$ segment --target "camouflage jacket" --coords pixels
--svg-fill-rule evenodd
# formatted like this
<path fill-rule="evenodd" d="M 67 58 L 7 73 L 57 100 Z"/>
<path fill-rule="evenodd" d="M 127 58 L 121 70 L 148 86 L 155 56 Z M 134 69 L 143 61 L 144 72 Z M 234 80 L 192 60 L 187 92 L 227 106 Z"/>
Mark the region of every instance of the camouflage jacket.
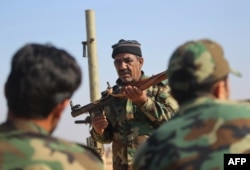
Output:
<path fill-rule="evenodd" d="M 176 169 L 181 170 L 186 170 L 190 169 L 195 170 L 224 170 L 224 153 L 250 153 L 250 105 L 246 103 L 239 103 L 231 101 L 221 101 L 207 97 L 202 97 L 180 106 L 180 109 L 176 115 L 171 121 L 157 129 L 147 141 L 139 147 L 134 159 L 134 170 L 172 170 Z"/>
<path fill-rule="evenodd" d="M 170 119 L 176 111 L 178 107 L 176 102 L 170 95 L 170 90 L 165 81 L 153 86 L 147 89 L 148 100 L 143 106 L 139 107 L 131 102 L 131 100 L 119 98 L 113 98 L 113 105 L 104 109 L 106 113 L 107 118 L 109 122 L 109 126 L 105 129 L 104 134 L 100 136 L 95 133 L 93 129 L 91 131 L 92 137 L 97 141 L 101 143 L 108 143 L 112 142 L 113 162 L 113 170 L 124 170 L 131 169 L 132 160 L 134 153 L 138 146 L 147 139 L 152 132 L 164 122 Z M 118 79 L 117 85 L 121 85 Z M 146 76 L 141 77 L 146 79 Z"/>
<path fill-rule="evenodd" d="M 104 166 L 102 160 L 91 150 L 86 147 L 55 138 L 49 135 L 45 130 L 30 122 L 19 121 L 11 122 L 7 121 L 0 125 L 0 170 L 32 170 L 36 169 L 43 170 L 89 170 L 97 169 L 98 170 L 104 170 Z"/>

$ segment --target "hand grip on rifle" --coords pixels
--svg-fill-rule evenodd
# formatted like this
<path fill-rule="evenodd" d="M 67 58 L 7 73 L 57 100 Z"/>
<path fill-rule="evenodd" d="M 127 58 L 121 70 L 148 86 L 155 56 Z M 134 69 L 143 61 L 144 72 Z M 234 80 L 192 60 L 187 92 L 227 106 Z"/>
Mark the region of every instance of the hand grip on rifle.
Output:
<path fill-rule="evenodd" d="M 123 93 L 121 93 L 120 87 L 113 89 L 108 84 L 108 87 L 106 91 L 102 92 L 102 96 L 104 93 L 104 97 L 103 97 L 100 99 L 81 107 L 79 104 L 78 104 L 74 106 L 73 105 L 71 101 L 71 115 L 74 117 L 78 116 L 85 113 L 92 113 L 96 111 L 98 111 L 104 108 L 105 106 L 110 104 L 111 97 L 109 96 L 118 97 L 125 97 L 127 96 Z M 155 84 L 159 83 L 164 80 L 167 79 L 167 71 L 164 71 L 160 73 L 152 76 L 151 77 L 140 80 L 130 85 L 138 87 L 141 91 L 145 90 L 151 86 Z"/>

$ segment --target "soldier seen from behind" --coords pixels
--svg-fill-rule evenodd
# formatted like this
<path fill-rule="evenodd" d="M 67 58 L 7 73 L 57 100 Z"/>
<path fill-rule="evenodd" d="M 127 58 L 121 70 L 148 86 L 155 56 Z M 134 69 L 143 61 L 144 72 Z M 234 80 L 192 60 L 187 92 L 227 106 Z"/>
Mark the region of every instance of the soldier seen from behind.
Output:
<path fill-rule="evenodd" d="M 135 156 L 134 165 L 135 170 L 213 170 L 224 170 L 224 153 L 250 153 L 250 105 L 246 103 L 233 101 L 229 100 L 230 92 L 229 73 L 240 75 L 231 69 L 227 60 L 225 59 L 222 47 L 217 43 L 208 39 L 203 39 L 196 41 L 190 41 L 178 47 L 171 57 L 169 62 L 168 69 L 169 83 L 173 97 L 176 99 L 180 107 L 175 117 L 169 122 L 163 125 L 153 133 L 151 137 L 139 148 Z"/>
<path fill-rule="evenodd" d="M 52 46 L 32 43 L 25 45 L 16 52 L 12 59 L 10 72 L 5 85 L 5 94 L 7 101 L 8 109 L 7 120 L 0 125 L 0 170 L 29 170 L 33 169 L 54 170 L 84 170 L 88 169 L 95 170 L 103 170 L 104 166 L 102 161 L 97 154 L 85 146 L 51 136 L 59 122 L 64 110 L 69 104 L 71 96 L 80 85 L 82 76 L 80 67 L 72 56 L 66 51 Z M 66 132 L 68 127 L 64 127 Z"/>

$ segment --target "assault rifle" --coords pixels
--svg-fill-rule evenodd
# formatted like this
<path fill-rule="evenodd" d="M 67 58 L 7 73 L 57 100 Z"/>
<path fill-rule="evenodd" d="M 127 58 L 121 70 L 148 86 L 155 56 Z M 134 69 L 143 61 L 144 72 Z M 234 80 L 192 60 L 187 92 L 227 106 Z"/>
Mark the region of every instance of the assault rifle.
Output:
<path fill-rule="evenodd" d="M 108 82 L 108 86 L 106 90 L 101 93 L 102 96 L 101 99 L 95 101 L 84 106 L 82 106 L 78 104 L 74 106 L 71 100 L 71 103 L 70 101 L 71 109 L 71 113 L 72 117 L 76 117 L 83 114 L 88 113 L 90 114 L 90 116 L 88 116 L 84 119 L 86 120 L 79 120 L 74 122 L 77 123 L 83 123 L 87 124 L 91 123 L 91 118 L 91 113 L 98 113 L 102 112 L 104 107 L 112 105 L 112 101 L 114 98 L 115 97 L 126 98 L 127 96 L 123 93 L 122 92 L 122 87 L 116 86 L 115 85 L 112 89 Z M 141 90 L 145 90 L 151 86 L 157 84 L 166 79 L 167 79 L 167 71 L 162 71 L 164 72 L 159 73 L 148 78 L 142 79 L 130 85 L 135 86 L 137 87 Z"/>

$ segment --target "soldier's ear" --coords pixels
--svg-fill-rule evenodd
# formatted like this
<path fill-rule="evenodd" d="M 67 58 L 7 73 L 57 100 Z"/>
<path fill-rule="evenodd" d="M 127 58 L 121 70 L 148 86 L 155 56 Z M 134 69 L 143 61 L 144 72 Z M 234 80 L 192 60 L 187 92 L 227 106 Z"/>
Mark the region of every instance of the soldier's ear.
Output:
<path fill-rule="evenodd" d="M 69 105 L 70 101 L 71 100 L 67 99 L 57 105 L 53 110 L 54 117 L 60 119 L 61 116 L 65 108 Z"/>
<path fill-rule="evenodd" d="M 221 80 L 216 83 L 215 84 L 213 88 L 213 91 L 212 92 L 215 97 L 222 100 L 230 98 L 229 97 L 229 90 L 228 81 L 227 79 L 225 80 Z"/>
<path fill-rule="evenodd" d="M 138 59 L 140 64 L 140 67 L 141 69 L 144 63 L 144 58 L 140 57 L 137 57 L 140 59 Z"/>
<path fill-rule="evenodd" d="M 52 111 L 49 115 L 48 119 L 46 120 L 49 120 L 50 126 L 48 127 L 50 127 L 49 131 L 52 132 L 50 131 L 54 131 L 55 127 L 57 127 L 58 122 L 59 122 L 65 108 L 69 105 L 70 101 L 71 100 L 67 99 L 57 105 Z"/>

